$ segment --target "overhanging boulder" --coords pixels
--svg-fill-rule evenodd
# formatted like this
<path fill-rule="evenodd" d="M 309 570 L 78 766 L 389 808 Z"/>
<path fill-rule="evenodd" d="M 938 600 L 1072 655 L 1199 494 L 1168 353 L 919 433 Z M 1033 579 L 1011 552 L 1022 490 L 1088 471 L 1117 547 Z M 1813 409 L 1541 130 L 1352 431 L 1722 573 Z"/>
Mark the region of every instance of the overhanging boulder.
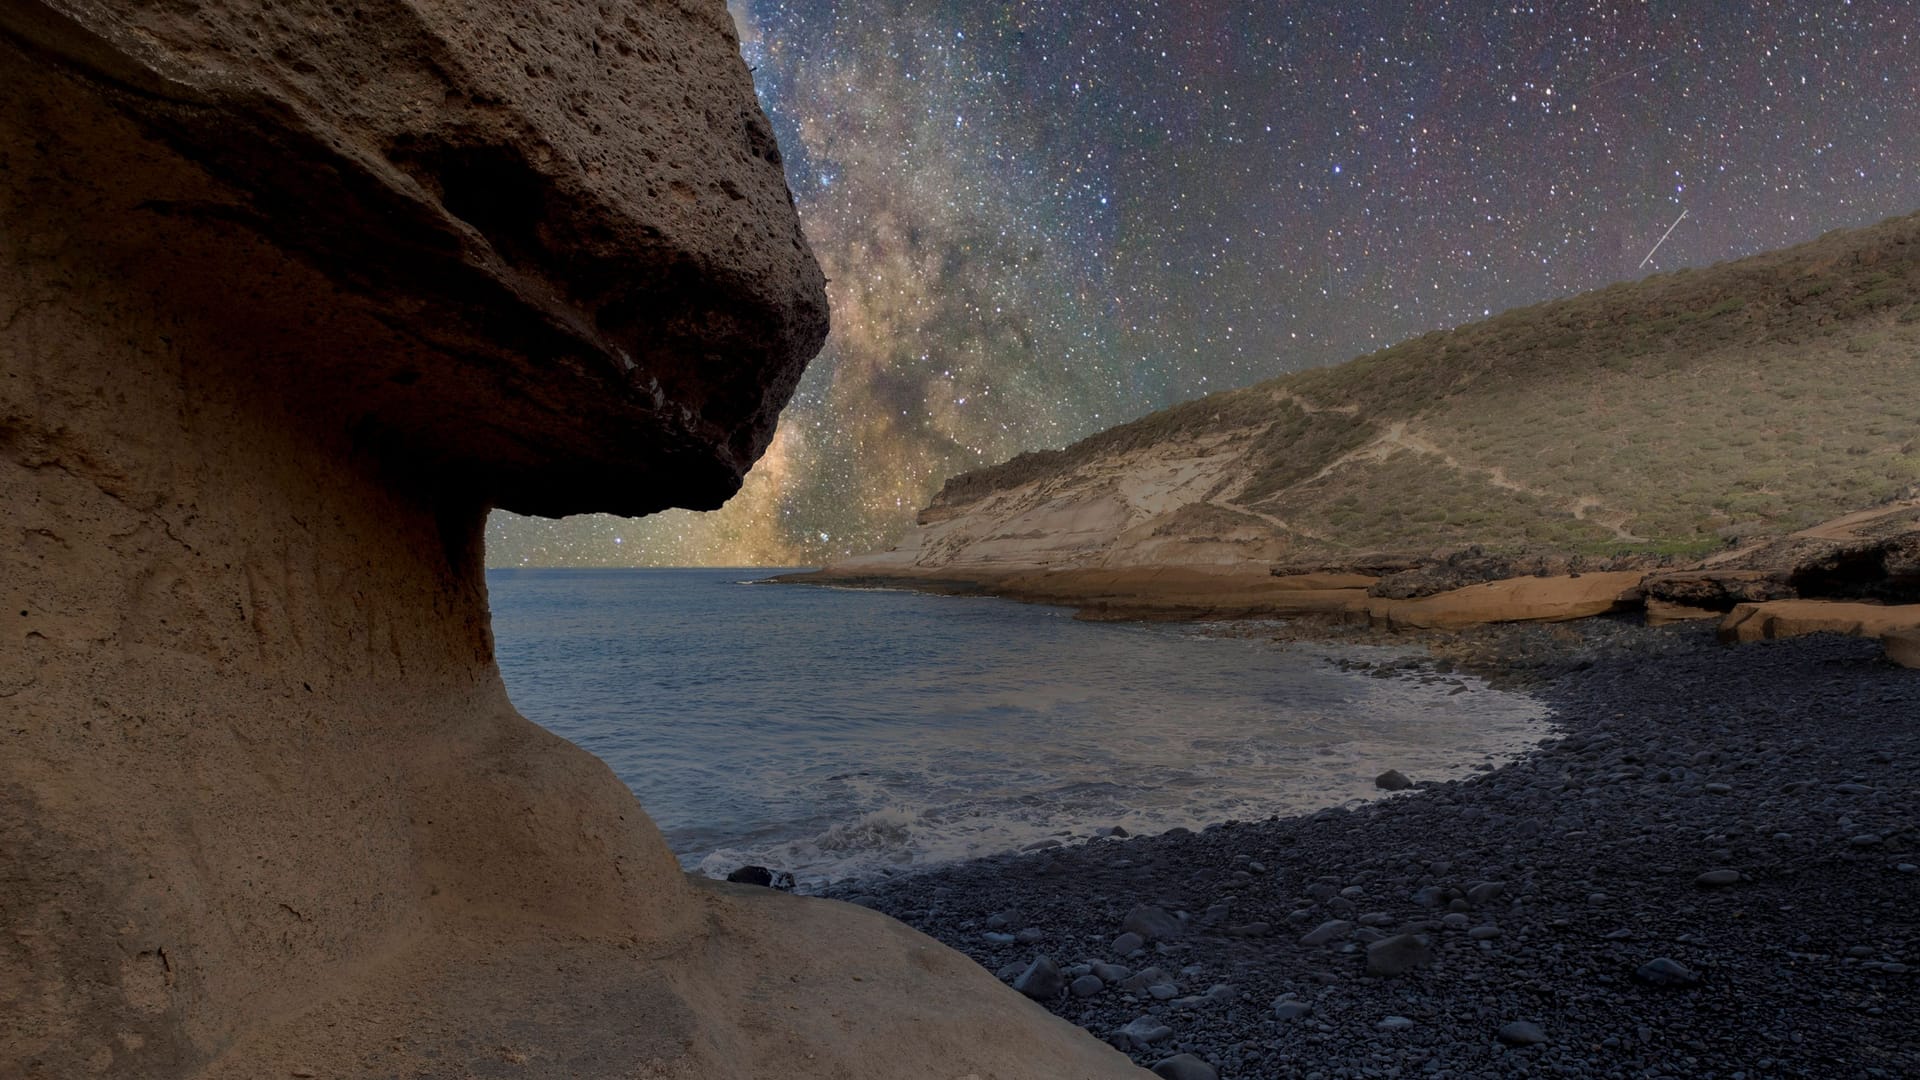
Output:
<path fill-rule="evenodd" d="M 490 0 L 86 5 L 20 0 L 0 13 L 0 534 L 0 716 L 0 1076 L 237 1077 L 304 1075 L 1111 1076 L 1128 1063 L 932 941 L 858 908 L 688 880 L 630 793 L 600 762 L 514 713 L 493 662 L 480 543 L 490 507 L 544 514 L 716 506 L 739 486 L 827 327 L 822 279 L 799 231 L 774 147 L 720 0 L 618 6 Z"/>

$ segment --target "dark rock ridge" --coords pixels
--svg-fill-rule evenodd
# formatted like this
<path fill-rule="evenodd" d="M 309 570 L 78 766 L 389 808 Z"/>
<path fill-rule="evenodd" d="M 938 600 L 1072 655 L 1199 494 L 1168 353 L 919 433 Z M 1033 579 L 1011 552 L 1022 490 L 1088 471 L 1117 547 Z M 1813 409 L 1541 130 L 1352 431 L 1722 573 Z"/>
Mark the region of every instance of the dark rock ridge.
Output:
<path fill-rule="evenodd" d="M 935 943 L 869 911 L 747 886 L 689 882 L 633 796 L 601 763 L 515 714 L 493 661 L 480 543 L 489 507 L 545 514 L 716 506 L 736 490 L 827 327 L 821 276 L 800 234 L 774 146 L 720 0 L 606 7 L 582 2 L 81 4 L 25 0 L 0 6 L 0 579 L 7 630 L 0 671 L 0 1077 L 673 1076 L 1123 1075 L 1128 1063 Z"/>

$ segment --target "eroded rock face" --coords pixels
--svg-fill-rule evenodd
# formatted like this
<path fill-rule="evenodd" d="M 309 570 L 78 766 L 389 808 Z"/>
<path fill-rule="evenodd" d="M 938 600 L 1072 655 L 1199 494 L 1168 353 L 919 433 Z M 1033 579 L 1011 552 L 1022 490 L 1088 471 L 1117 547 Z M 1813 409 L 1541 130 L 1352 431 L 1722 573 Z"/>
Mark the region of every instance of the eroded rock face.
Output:
<path fill-rule="evenodd" d="M 539 513 L 716 506 L 738 486 L 826 327 L 820 275 L 797 229 L 775 151 L 719 0 L 618 7 L 374 1 L 351 6 L 13 3 L 0 13 L 0 626 L 0 1074 L 10 1077 L 360 1075 L 900 1075 L 926 1063 L 999 1075 L 1119 1076 L 1127 1063 L 922 937 L 843 905 L 689 883 L 631 794 L 595 759 L 516 715 L 493 667 L 480 536 L 489 506 Z"/>
<path fill-rule="evenodd" d="M 99 223 L 120 232 L 245 230 L 319 273 L 396 331 L 406 348 L 301 357 L 306 392 L 336 397 L 421 464 L 463 477 L 483 500 L 529 513 L 648 512 L 672 505 L 717 506 L 768 443 L 776 416 L 826 332 L 823 280 L 794 218 L 771 129 L 757 106 L 725 7 L 704 2 L 627 6 L 378 0 L 353 6 L 220 0 L 192 5 L 17 3 L 0 10 L 9 87 L 59 87 L 89 96 L 38 118 L 45 131 L 78 138 L 100 129 L 87 108 L 110 114 L 120 130 L 110 154 L 174 155 L 192 172 L 148 192 L 76 158 L 62 181 L 129 196 L 121 215 Z"/>

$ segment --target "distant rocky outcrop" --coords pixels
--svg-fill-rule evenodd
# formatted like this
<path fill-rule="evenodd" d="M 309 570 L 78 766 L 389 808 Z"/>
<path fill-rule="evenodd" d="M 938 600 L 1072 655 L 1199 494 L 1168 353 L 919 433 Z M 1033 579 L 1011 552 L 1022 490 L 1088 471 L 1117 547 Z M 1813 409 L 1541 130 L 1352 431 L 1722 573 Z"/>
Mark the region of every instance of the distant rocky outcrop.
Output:
<path fill-rule="evenodd" d="M 1316 617 L 1393 629 L 1441 629 L 1503 621 L 1558 620 L 1643 608 L 1652 622 L 1715 618 L 1772 601 L 1853 601 L 1896 606 L 1920 603 L 1920 390 L 1911 376 L 1920 347 L 1920 213 L 1705 270 L 1659 275 L 1414 339 L 1365 358 L 1195 400 L 1097 434 L 1062 450 L 1038 451 L 950 479 L 895 548 L 840 562 L 814 580 L 885 580 L 1073 605 L 1087 618 Z M 1813 622 L 1762 618 L 1734 637 Z M 1905 625 L 1895 611 L 1848 626 Z"/>
<path fill-rule="evenodd" d="M 849 566 L 953 576 L 1071 569 L 1268 564 L 1314 569 L 1396 559 L 1421 569 L 1476 547 L 1486 561 L 1508 560 L 1519 574 L 1676 566 L 1887 502 L 1920 479 L 1920 395 L 1912 371 L 1920 343 L 1920 213 L 1716 267 L 1658 275 L 1412 339 L 1370 356 L 1191 401 L 1097 434 L 1062 450 L 1038 451 L 950 479 L 895 548 Z M 1405 583 L 1412 594 L 1458 582 Z"/>
<path fill-rule="evenodd" d="M 822 280 L 793 214 L 776 149 L 720 0 L 634 6 L 484 0 L 100 5 L 25 0 L 0 6 L 0 577 L 9 633 L 0 661 L 0 1068 L 5 1077 L 1124 1075 L 1128 1063 L 932 941 L 863 909 L 686 877 L 632 796 L 600 762 L 514 713 L 493 662 L 480 545 L 490 506 L 538 514 L 716 506 L 739 486 L 827 327 Z"/>

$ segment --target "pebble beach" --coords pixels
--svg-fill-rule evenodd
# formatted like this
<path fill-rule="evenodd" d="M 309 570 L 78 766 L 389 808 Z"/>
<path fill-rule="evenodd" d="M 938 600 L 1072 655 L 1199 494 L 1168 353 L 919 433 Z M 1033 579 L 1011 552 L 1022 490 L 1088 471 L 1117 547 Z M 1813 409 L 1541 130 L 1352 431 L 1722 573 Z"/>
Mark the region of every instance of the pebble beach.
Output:
<path fill-rule="evenodd" d="M 1391 678 L 1430 678 L 1463 665 L 1525 685 L 1550 705 L 1557 733 L 1524 758 L 1463 781 L 1423 782 L 1418 760 L 1396 767 L 1412 787 L 1358 808 L 1094 842 L 839 885 L 832 894 L 888 913 L 969 955 L 1019 990 L 1168 1078 L 1363 1077 L 1880 1078 L 1920 1076 L 1920 674 L 1887 664 L 1874 642 L 1823 635 L 1758 645 L 1722 646 L 1701 623 L 1656 629 L 1598 618 L 1564 626 L 1519 628 L 1435 647 L 1435 659 L 1376 673 Z"/>

